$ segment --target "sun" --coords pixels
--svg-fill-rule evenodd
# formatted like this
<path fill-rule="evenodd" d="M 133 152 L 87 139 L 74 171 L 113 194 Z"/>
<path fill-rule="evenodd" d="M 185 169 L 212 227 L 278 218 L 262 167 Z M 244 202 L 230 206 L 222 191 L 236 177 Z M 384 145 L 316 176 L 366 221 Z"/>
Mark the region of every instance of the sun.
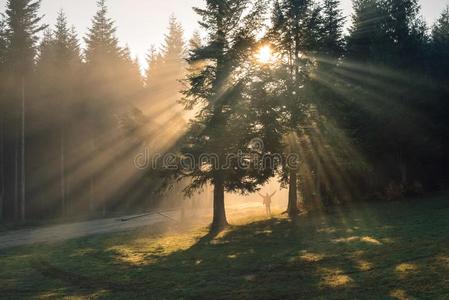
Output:
<path fill-rule="evenodd" d="M 272 50 L 270 46 L 266 45 L 267 46 L 261 46 L 263 47 L 259 48 L 258 52 L 256 55 L 257 61 L 263 64 L 269 63 L 272 60 L 273 56 Z"/>

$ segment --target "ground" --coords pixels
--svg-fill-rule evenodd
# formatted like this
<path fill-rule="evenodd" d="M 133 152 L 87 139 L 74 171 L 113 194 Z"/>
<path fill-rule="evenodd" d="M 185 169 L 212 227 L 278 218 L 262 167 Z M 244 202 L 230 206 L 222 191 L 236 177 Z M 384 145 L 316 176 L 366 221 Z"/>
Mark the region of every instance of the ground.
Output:
<path fill-rule="evenodd" d="M 208 236 L 206 228 L 197 225 L 192 227 L 161 224 L 121 233 L 99 235 L 46 245 L 38 245 L 0 250 L 0 299 L 34 298 L 39 299 L 59 299 L 65 297 L 92 299 L 336 299 L 449 299 L 449 196 L 436 196 L 432 198 L 414 200 L 397 203 L 362 204 L 336 209 L 329 214 L 311 213 L 303 215 L 294 222 L 279 216 L 269 220 L 262 217 L 230 218 L 236 225 L 217 236 Z"/>
<path fill-rule="evenodd" d="M 164 211 L 162 216 L 156 212 L 150 214 L 146 214 L 134 216 L 121 217 L 93 220 L 82 222 L 52 225 L 37 227 L 30 227 L 21 229 L 0 231 L 0 249 L 46 242 L 54 242 L 67 240 L 91 235 L 125 231 L 138 227 L 151 226 L 171 219 L 168 218 L 179 218 L 180 213 L 177 211 Z"/>

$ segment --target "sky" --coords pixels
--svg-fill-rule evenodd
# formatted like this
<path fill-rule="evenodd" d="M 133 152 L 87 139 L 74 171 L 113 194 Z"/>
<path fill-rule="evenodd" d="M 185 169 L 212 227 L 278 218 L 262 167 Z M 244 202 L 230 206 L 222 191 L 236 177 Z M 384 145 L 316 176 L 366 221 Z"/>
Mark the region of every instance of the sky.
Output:
<path fill-rule="evenodd" d="M 123 46 L 128 45 L 134 55 L 139 58 L 140 63 L 144 65 L 144 57 L 151 45 L 159 46 L 163 41 L 170 15 L 174 14 L 183 25 L 185 31 L 186 39 L 190 37 L 195 29 L 199 29 L 197 23 L 198 19 L 191 8 L 194 6 L 202 6 L 205 0 L 107 0 L 110 15 L 116 22 L 118 37 Z M 81 36 L 84 36 L 96 11 L 96 0 L 42 0 L 41 13 L 45 15 L 44 22 L 50 25 L 54 24 L 59 10 L 63 9 L 66 13 L 69 23 L 74 25 Z M 445 6 L 449 5 L 449 0 L 421 0 L 422 13 L 427 22 L 431 24 L 435 21 L 442 11 Z M 342 0 L 342 7 L 346 15 L 350 16 L 352 9 L 352 0 Z M 7 0 L 0 0 L 0 11 L 3 11 Z"/>

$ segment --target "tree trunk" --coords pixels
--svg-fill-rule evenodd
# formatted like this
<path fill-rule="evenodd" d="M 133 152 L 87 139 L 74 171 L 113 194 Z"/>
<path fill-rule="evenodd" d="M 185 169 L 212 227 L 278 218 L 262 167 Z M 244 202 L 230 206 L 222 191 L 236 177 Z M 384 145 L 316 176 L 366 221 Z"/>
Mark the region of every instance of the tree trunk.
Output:
<path fill-rule="evenodd" d="M 5 169 L 4 148 L 4 126 L 3 121 L 4 120 L 0 119 L 0 223 L 3 219 L 3 210 L 4 206 L 5 190 L 5 178 L 4 173 L 5 175 L 4 169 Z"/>
<path fill-rule="evenodd" d="M 25 143 L 25 128 L 26 124 L 25 120 L 26 116 L 25 90 L 25 80 L 22 76 L 22 82 L 21 86 L 22 92 L 22 109 L 21 132 L 21 191 L 20 212 L 21 220 L 22 222 L 26 221 L 26 174 L 25 151 L 26 144 Z"/>
<path fill-rule="evenodd" d="M 297 174 L 295 170 L 290 170 L 289 187 L 289 192 L 288 207 L 287 212 L 289 217 L 291 218 L 295 218 L 299 213 L 298 205 L 297 204 L 298 200 L 297 193 Z"/>
<path fill-rule="evenodd" d="M 66 205 L 66 191 L 65 184 L 66 186 L 65 179 L 65 134 L 64 125 L 63 123 L 61 127 L 60 138 L 60 177 L 61 199 L 61 212 L 63 217 L 67 216 L 66 215 L 67 210 Z"/>
<path fill-rule="evenodd" d="M 211 227 L 211 231 L 219 231 L 223 229 L 229 225 L 227 221 L 225 208 L 224 197 L 224 183 L 222 178 L 215 179 L 214 188 L 213 211 L 213 221 Z"/>
<path fill-rule="evenodd" d="M 89 180 L 90 184 L 89 185 L 89 210 L 90 214 L 93 214 L 95 210 L 95 198 L 94 183 L 94 179 L 92 174 L 91 177 Z"/>
<path fill-rule="evenodd" d="M 13 204 L 14 210 L 14 221 L 18 221 L 19 217 L 19 164 L 18 159 L 19 161 L 19 147 L 18 136 L 16 136 L 16 140 L 14 146 L 14 191 L 13 200 L 14 206 Z"/>
<path fill-rule="evenodd" d="M 401 178 L 401 183 L 404 187 L 406 186 L 408 181 L 407 170 L 407 164 L 404 162 L 400 162 L 399 165 L 400 174 Z"/>

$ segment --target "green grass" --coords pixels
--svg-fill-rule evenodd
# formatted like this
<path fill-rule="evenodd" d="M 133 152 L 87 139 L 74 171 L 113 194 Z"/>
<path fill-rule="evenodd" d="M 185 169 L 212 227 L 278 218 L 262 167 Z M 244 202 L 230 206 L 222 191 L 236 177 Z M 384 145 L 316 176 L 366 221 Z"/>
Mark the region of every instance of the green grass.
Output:
<path fill-rule="evenodd" d="M 119 234 L 98 236 L 50 245 L 17 248 L 0 252 L 0 299 L 34 298 L 39 299 L 81 298 L 90 299 L 325 299 L 449 299 L 449 197 L 442 196 L 434 198 L 401 203 L 366 204 L 336 210 L 329 215 L 317 214 L 302 215 L 296 223 L 280 217 L 269 220 L 249 218 L 239 220 L 237 225 L 215 237 L 208 236 L 205 228 L 180 230 L 159 228 L 159 232 L 150 228 Z"/>

